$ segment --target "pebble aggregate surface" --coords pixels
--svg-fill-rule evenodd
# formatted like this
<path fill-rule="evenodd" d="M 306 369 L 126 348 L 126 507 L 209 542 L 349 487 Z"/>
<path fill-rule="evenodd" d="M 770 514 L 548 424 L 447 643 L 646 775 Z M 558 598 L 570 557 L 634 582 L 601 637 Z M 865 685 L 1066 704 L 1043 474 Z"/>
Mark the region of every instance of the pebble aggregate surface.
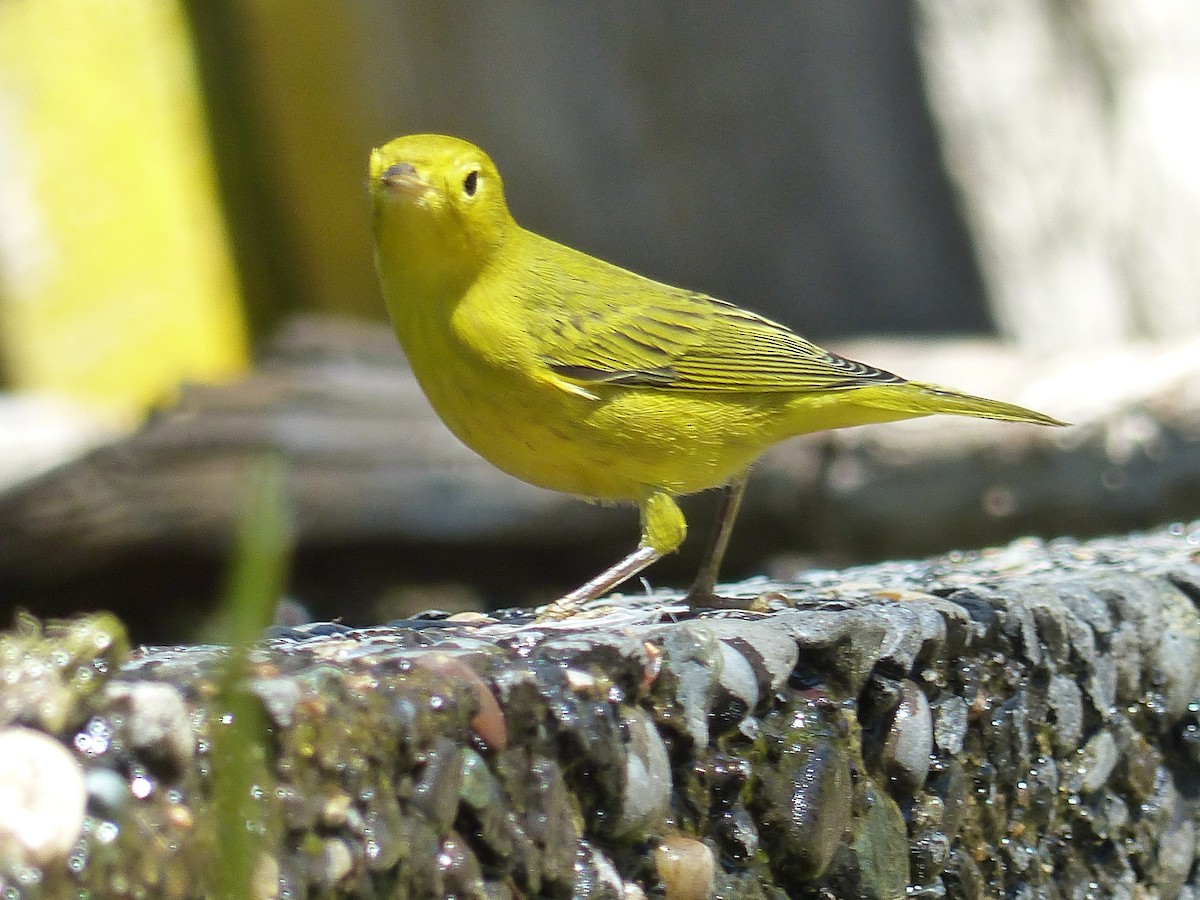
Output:
<path fill-rule="evenodd" d="M 539 622 L 528 609 L 462 617 L 439 614 L 354 631 L 332 623 L 274 629 L 245 659 L 248 692 L 261 710 L 243 840 L 252 852 L 247 897 L 671 898 L 908 897 L 1196 898 L 1200 794 L 1200 523 L 1179 523 L 1150 533 L 1083 542 L 1023 540 L 990 550 L 831 571 L 804 571 L 788 584 L 756 580 L 721 588 L 722 595 L 750 601 L 748 610 L 689 611 L 672 592 L 608 598 L 568 621 Z M 208 896 L 217 855 L 231 852 L 216 823 L 230 762 L 215 750 L 232 722 L 220 684 L 229 649 L 210 646 L 129 650 L 117 620 L 99 615 L 64 623 L 22 622 L 0 639 L 0 797 L 16 798 L 0 814 L 0 887 L 6 896 Z M 37 816 L 37 839 L 22 837 L 21 815 Z"/>

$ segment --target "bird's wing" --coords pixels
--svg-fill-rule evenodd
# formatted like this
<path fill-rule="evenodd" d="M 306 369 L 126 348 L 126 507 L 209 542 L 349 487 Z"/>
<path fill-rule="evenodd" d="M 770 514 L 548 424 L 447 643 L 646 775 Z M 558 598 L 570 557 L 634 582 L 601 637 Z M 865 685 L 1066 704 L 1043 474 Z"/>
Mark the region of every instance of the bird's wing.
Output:
<path fill-rule="evenodd" d="M 830 353 L 775 322 L 717 299 L 652 284 L 654 289 L 632 284 L 624 293 L 607 288 L 602 304 L 593 297 L 548 311 L 538 324 L 538 344 L 544 348 L 543 361 L 557 377 L 581 385 L 604 383 L 676 390 L 779 392 L 825 392 L 905 380 L 892 374 Z"/>

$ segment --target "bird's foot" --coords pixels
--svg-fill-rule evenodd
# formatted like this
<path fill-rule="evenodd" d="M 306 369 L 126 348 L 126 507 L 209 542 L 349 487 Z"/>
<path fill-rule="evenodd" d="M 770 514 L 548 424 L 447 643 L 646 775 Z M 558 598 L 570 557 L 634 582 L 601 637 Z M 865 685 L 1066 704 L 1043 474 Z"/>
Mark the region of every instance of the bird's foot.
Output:
<path fill-rule="evenodd" d="M 694 585 L 689 591 L 686 597 L 686 601 L 693 611 L 705 609 L 756 611 L 765 611 L 765 606 L 760 597 L 728 597 L 717 595 L 714 586 L 706 586 Z"/>

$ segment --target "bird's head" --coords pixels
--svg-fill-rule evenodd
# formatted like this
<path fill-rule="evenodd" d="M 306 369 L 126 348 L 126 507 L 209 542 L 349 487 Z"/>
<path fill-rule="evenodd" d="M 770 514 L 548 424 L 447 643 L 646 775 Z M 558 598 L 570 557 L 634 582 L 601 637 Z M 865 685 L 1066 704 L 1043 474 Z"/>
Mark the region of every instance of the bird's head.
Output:
<path fill-rule="evenodd" d="M 505 200 L 501 178 L 492 160 L 479 148 L 463 140 L 443 135 L 417 134 L 398 138 L 372 151 L 369 173 L 376 243 L 380 260 L 397 259 L 410 269 L 457 271 L 470 278 L 495 253 L 515 226 Z"/>

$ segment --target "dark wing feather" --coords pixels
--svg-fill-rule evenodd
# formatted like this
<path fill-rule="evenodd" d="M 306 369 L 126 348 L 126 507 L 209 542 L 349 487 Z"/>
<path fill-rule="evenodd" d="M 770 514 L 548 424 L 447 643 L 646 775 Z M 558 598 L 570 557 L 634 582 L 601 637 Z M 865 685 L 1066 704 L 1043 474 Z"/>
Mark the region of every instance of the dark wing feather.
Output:
<path fill-rule="evenodd" d="M 897 383 L 905 380 L 888 372 L 829 353 L 777 323 L 723 301 L 668 287 L 620 272 L 629 279 L 618 291 L 607 285 L 601 302 L 591 284 L 575 283 L 576 297 L 564 291 L 562 306 L 545 310 L 539 325 L 539 344 L 545 347 L 544 362 L 558 376 L 581 384 L 621 384 L 663 389 L 739 392 L 823 392 L 849 389 L 875 383 Z"/>

